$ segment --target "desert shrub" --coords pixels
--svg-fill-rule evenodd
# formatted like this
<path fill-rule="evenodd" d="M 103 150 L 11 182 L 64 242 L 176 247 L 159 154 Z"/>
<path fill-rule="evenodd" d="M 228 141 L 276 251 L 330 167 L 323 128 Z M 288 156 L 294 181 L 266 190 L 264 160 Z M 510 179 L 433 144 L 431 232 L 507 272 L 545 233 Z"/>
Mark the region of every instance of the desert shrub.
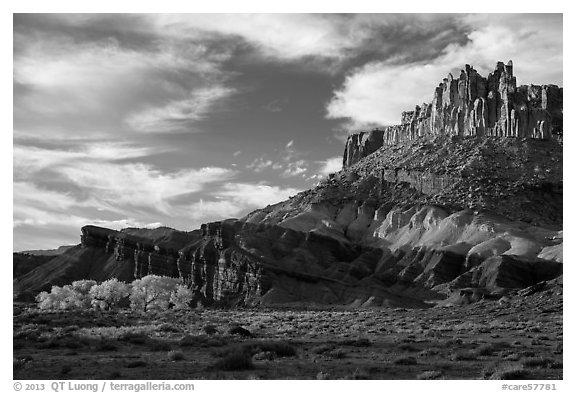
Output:
<path fill-rule="evenodd" d="M 90 288 L 89 294 L 91 298 L 91 303 L 93 307 L 108 310 L 116 306 L 129 295 L 131 286 L 114 278 L 112 278 Z"/>
<path fill-rule="evenodd" d="M 61 375 L 65 375 L 69 374 L 72 370 L 72 367 L 68 365 L 65 365 L 61 367 L 60 373 Z"/>
<path fill-rule="evenodd" d="M 131 361 L 126 364 L 125 365 L 126 368 L 135 368 L 144 367 L 147 365 L 146 361 L 142 360 L 133 360 L 135 361 Z"/>
<path fill-rule="evenodd" d="M 344 340 L 340 343 L 343 345 L 358 347 L 368 347 L 372 345 L 371 341 L 369 339 L 365 338 L 360 338 L 358 339 Z"/>
<path fill-rule="evenodd" d="M 197 347 L 220 347 L 225 345 L 228 343 L 224 339 L 216 337 L 210 337 L 205 335 L 201 335 L 195 336 L 188 335 L 183 337 L 183 338 L 179 340 L 178 345 L 182 347 L 188 347 L 192 346 Z"/>
<path fill-rule="evenodd" d="M 517 353 L 510 353 L 504 357 L 505 360 L 514 361 L 516 361 L 520 359 L 520 355 Z"/>
<path fill-rule="evenodd" d="M 330 374 L 322 371 L 321 371 L 316 375 L 316 379 L 319 380 L 326 380 L 330 379 Z"/>
<path fill-rule="evenodd" d="M 117 344 L 111 341 L 104 339 L 103 339 L 97 344 L 95 349 L 99 351 L 116 351 L 119 349 Z"/>
<path fill-rule="evenodd" d="M 156 330 L 160 332 L 175 333 L 180 332 L 180 329 L 169 323 L 164 323 L 156 327 Z"/>
<path fill-rule="evenodd" d="M 35 324 L 28 324 L 21 327 L 18 331 L 14 333 L 13 338 L 16 339 L 22 339 L 30 341 L 37 341 L 38 339 L 45 329 Z"/>
<path fill-rule="evenodd" d="M 235 326 L 231 328 L 230 328 L 228 332 L 229 334 L 234 335 L 239 335 L 245 337 L 253 337 L 253 335 L 251 332 L 244 328 L 240 326 Z"/>
<path fill-rule="evenodd" d="M 155 352 L 166 352 L 170 351 L 172 347 L 171 346 L 170 344 L 164 341 L 155 340 L 150 342 L 149 341 L 148 347 L 150 351 Z"/>
<path fill-rule="evenodd" d="M 520 380 L 531 379 L 531 375 L 529 371 L 524 369 L 519 366 L 512 366 L 500 370 L 496 370 L 490 377 L 489 379 L 494 380 Z"/>
<path fill-rule="evenodd" d="M 403 343 L 399 345 L 398 344 L 398 349 L 409 352 L 415 352 L 419 350 L 412 345 L 408 343 Z"/>
<path fill-rule="evenodd" d="M 68 337 L 51 337 L 45 341 L 38 344 L 37 347 L 41 349 L 52 349 L 59 348 L 78 349 L 83 347 L 87 345 L 87 341 L 76 338 Z"/>
<path fill-rule="evenodd" d="M 563 343 L 558 343 L 555 347 L 554 353 L 557 354 L 562 354 L 563 352 Z"/>
<path fill-rule="evenodd" d="M 122 375 L 121 373 L 117 371 L 114 371 L 111 373 L 105 378 L 103 379 L 110 379 L 112 380 L 119 379 L 123 376 Z"/>
<path fill-rule="evenodd" d="M 167 356 L 169 360 L 176 361 L 182 360 L 184 359 L 184 355 L 182 351 L 178 350 L 172 350 L 168 352 Z"/>
<path fill-rule="evenodd" d="M 440 352 L 441 351 L 435 348 L 428 348 L 430 349 L 426 349 L 418 353 L 418 356 L 422 357 L 426 357 L 438 355 Z"/>
<path fill-rule="evenodd" d="M 253 368 L 252 355 L 247 348 L 242 347 L 238 347 L 232 351 L 228 353 L 222 358 L 216 362 L 215 367 L 220 370 L 227 371 L 245 370 Z"/>
<path fill-rule="evenodd" d="M 452 338 L 445 341 L 445 345 L 448 346 L 462 345 L 463 344 L 463 340 L 460 338 Z"/>
<path fill-rule="evenodd" d="M 491 356 L 497 349 L 494 345 L 490 344 L 486 344 L 481 346 L 472 352 L 478 356 Z"/>
<path fill-rule="evenodd" d="M 323 344 L 312 348 L 312 350 L 311 351 L 316 354 L 322 354 L 333 349 L 333 346 L 327 344 Z"/>
<path fill-rule="evenodd" d="M 120 341 L 127 342 L 133 344 L 138 344 L 136 345 L 145 344 L 148 340 L 148 336 L 143 333 L 135 332 L 127 332 L 118 337 L 119 342 Z"/>
<path fill-rule="evenodd" d="M 272 360 L 277 357 L 276 356 L 274 353 L 274 352 L 267 351 L 265 352 L 260 352 L 256 353 L 253 357 L 254 360 Z"/>
<path fill-rule="evenodd" d="M 296 348 L 291 344 L 287 342 L 283 341 L 262 341 L 264 342 L 259 342 L 255 345 L 260 351 L 267 352 L 271 352 L 275 353 L 279 357 L 287 357 L 296 356 L 297 352 Z"/>
<path fill-rule="evenodd" d="M 174 309 L 179 310 L 187 310 L 192 308 L 193 295 L 193 291 L 186 286 L 181 284 L 178 284 L 175 289 L 171 294 L 170 298 L 170 302 L 174 305 Z"/>
<path fill-rule="evenodd" d="M 530 358 L 522 360 L 522 365 L 527 368 L 562 368 L 562 363 L 550 358 L 544 358 L 540 357 L 538 358 Z"/>
<path fill-rule="evenodd" d="M 22 369 L 26 366 L 29 361 L 28 359 L 20 358 L 14 358 L 13 361 L 13 371 L 16 371 Z"/>
<path fill-rule="evenodd" d="M 162 311 L 168 309 L 173 292 L 179 283 L 178 279 L 168 277 L 153 275 L 149 275 L 132 282 L 132 288 L 130 294 L 130 305 L 132 309 L 146 312 L 151 310 L 158 311 Z"/>
<path fill-rule="evenodd" d="M 235 352 L 240 352 L 247 353 L 250 357 L 260 353 L 267 353 L 271 354 L 271 357 L 288 357 L 295 356 L 297 352 L 296 348 L 290 343 L 283 341 L 253 341 L 224 348 L 216 352 L 216 356 L 225 357 Z"/>
<path fill-rule="evenodd" d="M 203 327 L 204 332 L 209 335 L 212 335 L 218 332 L 218 331 L 214 325 L 207 325 Z"/>
<path fill-rule="evenodd" d="M 462 352 L 457 352 L 451 355 L 450 359 L 453 361 L 465 361 L 476 360 L 478 355 L 473 351 L 464 351 Z"/>
<path fill-rule="evenodd" d="M 77 325 L 70 325 L 65 327 L 64 327 L 62 331 L 65 333 L 71 333 L 78 330 L 79 328 L 79 326 Z"/>
<path fill-rule="evenodd" d="M 327 355 L 330 357 L 337 359 L 341 359 L 346 357 L 347 354 L 346 351 L 340 348 L 335 348 L 337 349 L 334 349 L 325 353 Z"/>
<path fill-rule="evenodd" d="M 430 371 L 425 371 L 419 374 L 415 377 L 419 380 L 432 380 L 441 379 L 443 375 L 442 371 L 432 370 Z"/>
<path fill-rule="evenodd" d="M 412 356 L 401 356 L 397 358 L 396 358 L 393 363 L 399 365 L 414 365 L 418 364 L 418 362 L 416 358 Z"/>
<path fill-rule="evenodd" d="M 357 369 L 350 375 L 345 376 L 344 379 L 359 380 L 366 380 L 370 379 L 370 375 L 369 374 L 366 370 Z"/>
<path fill-rule="evenodd" d="M 481 377 L 484 379 L 499 380 L 524 379 L 530 379 L 531 376 L 528 370 L 527 370 L 521 365 L 514 363 L 506 363 L 494 362 L 484 367 L 481 373 Z"/>

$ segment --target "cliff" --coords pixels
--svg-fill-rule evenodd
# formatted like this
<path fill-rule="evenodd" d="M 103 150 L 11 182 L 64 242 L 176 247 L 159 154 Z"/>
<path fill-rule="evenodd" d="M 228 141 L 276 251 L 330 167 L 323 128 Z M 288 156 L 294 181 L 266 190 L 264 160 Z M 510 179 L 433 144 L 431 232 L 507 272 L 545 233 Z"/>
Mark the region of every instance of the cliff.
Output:
<path fill-rule="evenodd" d="M 392 145 L 421 138 L 431 138 L 439 136 L 532 138 L 542 140 L 556 139 L 561 141 L 563 130 L 563 89 L 555 85 L 517 85 L 511 60 L 507 65 L 499 61 L 494 71 L 485 78 L 469 65 L 462 70 L 458 78 L 454 78 L 450 73 L 435 90 L 431 103 L 416 107 L 414 111 L 401 113 L 401 124 L 352 135 L 347 139 L 343 161 L 344 167 L 350 166 L 377 150 L 384 145 Z"/>

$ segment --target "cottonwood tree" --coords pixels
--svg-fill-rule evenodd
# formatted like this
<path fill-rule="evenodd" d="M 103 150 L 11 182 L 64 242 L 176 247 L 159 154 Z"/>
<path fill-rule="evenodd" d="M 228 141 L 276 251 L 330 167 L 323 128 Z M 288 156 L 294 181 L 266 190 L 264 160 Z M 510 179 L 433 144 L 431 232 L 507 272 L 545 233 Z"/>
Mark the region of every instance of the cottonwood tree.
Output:
<path fill-rule="evenodd" d="M 120 281 L 119 282 L 115 277 L 90 288 L 89 293 L 92 306 L 103 309 L 108 310 L 117 305 L 122 300 L 126 298 L 130 295 L 130 285 Z"/>
<path fill-rule="evenodd" d="M 146 312 L 150 310 L 166 310 L 169 306 L 172 293 L 176 290 L 179 280 L 174 278 L 154 275 L 149 275 L 132 282 L 132 289 L 130 295 L 131 308 L 134 310 L 140 310 Z"/>
<path fill-rule="evenodd" d="M 190 309 L 193 298 L 193 291 L 186 286 L 182 284 L 178 284 L 175 289 L 172 293 L 169 302 L 173 304 L 175 309 Z"/>
<path fill-rule="evenodd" d="M 91 304 L 92 297 L 90 295 L 90 290 L 98 283 L 94 280 L 79 280 L 72 282 L 70 286 L 66 286 L 63 288 L 69 287 L 74 293 L 74 297 L 70 300 L 74 308 L 82 309 L 89 308 Z"/>
<path fill-rule="evenodd" d="M 61 287 L 57 286 L 52 286 L 50 293 L 45 291 L 40 293 L 36 298 L 38 306 L 41 310 L 61 310 L 82 309 L 90 306 L 91 302 L 91 298 L 89 294 L 90 288 L 97 284 L 95 280 L 80 280 L 72 283 L 72 284 Z"/>
<path fill-rule="evenodd" d="M 40 310 L 64 310 L 73 308 L 69 300 L 73 294 L 70 288 L 65 288 L 57 286 L 53 286 L 50 292 L 44 291 L 37 295 L 36 300 L 38 302 L 38 306 Z"/>

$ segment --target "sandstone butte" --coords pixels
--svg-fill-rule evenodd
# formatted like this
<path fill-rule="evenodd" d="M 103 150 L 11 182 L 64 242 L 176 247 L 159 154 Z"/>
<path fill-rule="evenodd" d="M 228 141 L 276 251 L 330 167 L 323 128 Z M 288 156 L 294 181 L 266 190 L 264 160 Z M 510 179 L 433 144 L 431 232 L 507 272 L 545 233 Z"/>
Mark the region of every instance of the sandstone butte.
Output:
<path fill-rule="evenodd" d="M 195 291 L 195 302 L 228 306 L 338 304 L 353 307 L 427 307 L 448 302 L 457 304 L 506 294 L 549 280 L 562 280 L 562 89 L 554 85 L 517 87 L 512 64 L 499 63 L 487 79 L 467 65 L 456 80 L 451 74 L 434 90 L 432 102 L 401 114 L 401 124 L 350 135 L 346 143 L 342 169 L 312 188 L 275 205 L 263 207 L 241 218 L 205 224 L 190 233 L 169 228 L 146 229 L 130 228 L 118 231 L 92 226 L 82 227 L 81 244 L 41 261 L 30 261 L 31 255 L 14 254 L 15 263 L 25 257 L 27 263 L 20 265 L 13 288 L 18 299 L 31 299 L 37 292 L 82 279 L 104 280 L 114 276 L 126 282 L 152 273 L 182 278 Z"/>

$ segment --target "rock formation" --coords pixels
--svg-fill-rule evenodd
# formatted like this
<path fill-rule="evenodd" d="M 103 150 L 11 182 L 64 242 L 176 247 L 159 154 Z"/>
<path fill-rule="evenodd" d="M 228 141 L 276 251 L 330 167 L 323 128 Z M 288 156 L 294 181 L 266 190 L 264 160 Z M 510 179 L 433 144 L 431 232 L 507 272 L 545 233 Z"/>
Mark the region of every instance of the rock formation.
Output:
<path fill-rule="evenodd" d="M 197 231 L 185 232 L 168 228 L 146 229 L 129 228 L 119 231 L 91 226 L 82 227 L 81 244 L 34 268 L 24 266 L 15 283 L 16 292 L 32 296 L 39 291 L 81 279 L 103 280 L 113 277 L 128 281 L 151 274 L 179 277 L 192 288 L 197 303 L 228 305 L 247 305 L 289 303 L 344 304 L 353 307 L 430 307 L 434 302 L 497 297 L 513 289 L 527 287 L 562 275 L 562 218 L 563 214 L 562 142 L 562 89 L 551 85 L 517 87 L 511 64 L 498 63 L 496 70 L 485 79 L 468 65 L 456 80 L 450 75 L 436 90 L 431 104 L 424 104 L 402 114 L 400 125 L 349 136 L 345 147 L 343 170 L 319 182 L 315 188 L 299 193 L 285 201 L 251 212 L 246 217 L 204 224 Z"/>
<path fill-rule="evenodd" d="M 401 124 L 351 135 L 347 140 L 343 160 L 344 168 L 352 165 L 384 145 L 391 145 L 420 138 L 428 138 L 442 135 L 468 137 L 509 137 L 548 140 L 553 138 L 562 140 L 563 124 L 563 89 L 555 85 L 527 85 L 517 86 L 513 71 L 513 64 L 510 60 L 507 65 L 499 61 L 494 71 L 486 78 L 482 76 L 470 65 L 466 65 L 457 79 L 451 74 L 435 89 L 431 103 L 416 107 L 414 111 L 403 112 L 401 116 Z"/>

